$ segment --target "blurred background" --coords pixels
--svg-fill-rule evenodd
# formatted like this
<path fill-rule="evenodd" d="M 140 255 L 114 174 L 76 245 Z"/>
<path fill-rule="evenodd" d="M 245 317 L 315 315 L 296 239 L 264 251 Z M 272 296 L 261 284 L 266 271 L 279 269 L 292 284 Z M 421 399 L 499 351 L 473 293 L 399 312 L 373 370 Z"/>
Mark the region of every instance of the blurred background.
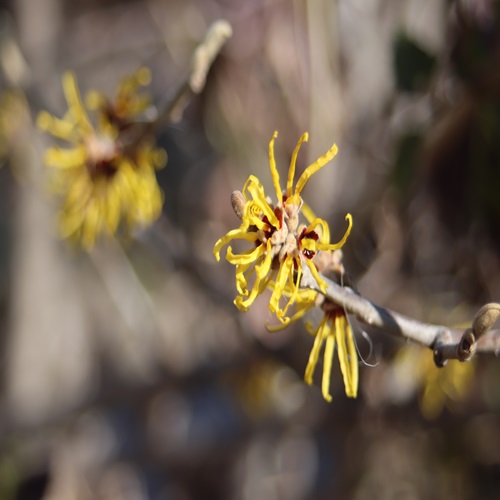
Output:
<path fill-rule="evenodd" d="M 223 260 L 217 265 L 212 254 L 213 242 L 238 224 L 228 198 L 253 173 L 271 187 L 266 148 L 274 130 L 279 130 L 276 148 L 278 167 L 285 173 L 294 144 L 306 129 L 311 138 L 298 157 L 302 169 L 336 142 L 340 154 L 309 182 L 303 196 L 330 225 L 333 239 L 344 234 L 346 212 L 352 213 L 355 227 L 344 249 L 346 269 L 362 294 L 378 303 L 424 321 L 456 325 L 467 324 L 480 305 L 500 298 L 500 4 L 490 0 L 394 0 L 4 0 L 0 4 L 0 500 L 11 500 L 310 499 L 495 499 L 500 495 L 500 362 L 492 355 L 463 366 L 453 361 L 441 371 L 433 366 L 431 352 L 355 325 L 360 355 L 360 394 L 355 401 L 346 398 L 336 360 L 332 377 L 332 404 L 322 400 L 318 377 L 313 388 L 301 381 L 313 341 L 300 323 L 272 335 L 264 329 L 269 317 L 265 296 L 244 315 L 234 307 L 234 268 Z M 168 151 L 168 165 L 157 174 L 166 198 L 162 217 L 153 226 L 124 241 L 102 240 L 89 254 L 58 239 L 55 218 L 58 202 L 46 192 L 42 154 L 52 140 L 33 125 L 41 108 L 61 116 L 66 109 L 60 75 L 69 68 L 75 72 L 83 94 L 93 88 L 112 94 L 119 79 L 146 64 L 152 71 L 151 95 L 156 106 L 169 102 L 189 74 L 191 56 L 212 22 L 222 17 L 231 23 L 234 33 L 210 71 L 205 91 L 192 99 L 181 120 L 162 129 L 156 142 Z"/>

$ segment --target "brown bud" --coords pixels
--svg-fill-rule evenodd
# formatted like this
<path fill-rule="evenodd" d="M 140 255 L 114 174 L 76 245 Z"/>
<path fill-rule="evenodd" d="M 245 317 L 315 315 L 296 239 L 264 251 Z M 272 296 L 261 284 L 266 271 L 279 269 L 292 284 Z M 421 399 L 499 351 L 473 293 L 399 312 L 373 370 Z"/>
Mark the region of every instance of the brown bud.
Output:
<path fill-rule="evenodd" d="M 478 312 L 475 316 L 472 323 L 472 329 L 477 340 L 488 331 L 493 325 L 500 315 L 500 304 L 494 303 L 490 303 L 483 306 Z"/>
<path fill-rule="evenodd" d="M 241 191 L 235 190 L 231 195 L 231 204 L 234 211 L 238 218 L 241 220 L 243 219 L 244 209 L 246 204 L 246 200 Z"/>

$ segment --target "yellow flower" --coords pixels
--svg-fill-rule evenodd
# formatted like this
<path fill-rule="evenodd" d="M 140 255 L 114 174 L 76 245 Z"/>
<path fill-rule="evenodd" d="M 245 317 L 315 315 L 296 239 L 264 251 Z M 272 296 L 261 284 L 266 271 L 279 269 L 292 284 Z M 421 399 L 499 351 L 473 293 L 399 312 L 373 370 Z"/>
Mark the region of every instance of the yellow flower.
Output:
<path fill-rule="evenodd" d="M 67 148 L 53 147 L 47 149 L 44 162 L 53 169 L 50 181 L 53 190 L 64 198 L 60 218 L 60 232 L 62 237 L 79 240 L 86 249 L 92 247 L 99 233 L 114 234 L 122 221 L 130 229 L 151 223 L 160 215 L 163 202 L 163 194 L 157 183 L 155 170 L 163 166 L 166 160 L 166 153 L 161 149 L 154 148 L 147 139 L 134 144 L 126 144 L 122 134 L 124 130 L 133 126 L 135 116 L 144 109 L 142 98 L 132 99 L 140 81 L 139 75 L 130 79 L 136 83 L 135 87 L 128 79 L 118 87 L 115 102 L 106 102 L 106 106 L 97 107 L 97 126 L 93 125 L 81 100 L 75 77 L 72 73 L 66 73 L 63 78 L 63 87 L 69 110 L 61 120 L 45 112 L 40 112 L 37 126 L 71 145 Z M 94 95 L 94 104 L 98 101 Z"/>
<path fill-rule="evenodd" d="M 407 379 L 413 381 L 419 392 L 419 405 L 422 415 L 429 420 L 437 418 L 450 401 L 460 401 L 464 399 L 470 390 L 475 372 L 474 359 L 470 362 L 460 362 L 456 360 L 449 360 L 445 367 L 437 367 L 434 362 L 432 350 L 416 347 L 406 347 L 397 354 L 394 360 L 395 375 L 403 380 Z"/>
<path fill-rule="evenodd" d="M 358 359 L 354 336 L 350 323 L 344 310 L 334 304 L 319 293 L 308 290 L 301 290 L 296 301 L 296 313 L 289 319 L 292 321 L 301 318 L 311 309 L 318 306 L 323 309 L 323 317 L 315 329 L 310 322 L 306 322 L 306 329 L 315 338 L 310 354 L 304 377 L 305 382 L 309 385 L 313 385 L 313 375 L 317 365 L 321 350 L 324 343 L 322 385 L 322 395 L 326 401 L 331 402 L 330 385 L 333 358 L 336 345 L 338 354 L 341 372 L 343 376 L 346 395 L 352 398 L 357 398 L 358 380 Z M 278 327 L 273 327 L 272 332 L 281 329 L 285 324 Z"/>
<path fill-rule="evenodd" d="M 150 105 L 150 100 L 148 94 L 138 94 L 138 90 L 151 82 L 151 71 L 147 68 L 143 67 L 133 74 L 122 79 L 116 90 L 114 99 L 110 100 L 104 93 L 96 91 L 92 91 L 87 95 L 86 102 L 89 109 L 100 110 L 103 119 L 119 127 L 125 126 L 129 125 L 131 120 L 144 111 Z"/>
<path fill-rule="evenodd" d="M 303 265 L 307 265 L 320 286 L 326 290 L 326 284 L 320 277 L 312 259 L 320 250 L 334 250 L 343 246 L 350 232 L 352 225 L 352 216 L 347 214 L 348 227 L 342 239 L 336 244 L 325 243 L 329 240 L 328 224 L 322 219 L 313 217 L 312 211 L 302 202 L 301 193 L 310 177 L 328 163 L 338 152 L 335 144 L 326 153 L 306 168 L 293 187 L 297 156 L 301 145 L 308 140 L 308 134 L 304 133 L 297 143 L 292 156 L 287 178 L 286 189 L 282 191 L 274 155 L 274 142 L 277 136 L 275 131 L 269 145 L 269 156 L 270 168 L 277 200 L 275 204 L 266 196 L 262 184 L 258 178 L 252 175 L 247 179 L 242 192 L 233 193 L 232 201 L 235 211 L 242 221 L 239 228 L 230 231 L 215 243 L 214 254 L 219 261 L 221 248 L 233 240 L 245 240 L 253 245 L 250 249 L 239 254 L 234 253 L 231 246 L 227 247 L 226 259 L 236 267 L 236 287 L 239 294 L 235 300 L 235 304 L 241 311 L 247 311 L 255 300 L 268 286 L 273 289 L 268 308 L 283 322 L 287 323 L 291 319 L 286 316 L 288 307 L 300 299 L 299 288 Z M 280 299 L 285 296 L 285 288 L 289 289 L 288 301 L 284 308 L 280 308 Z M 301 224 L 298 217 L 301 212 L 309 224 Z M 249 281 L 253 276 L 253 284 L 249 286 Z"/>
<path fill-rule="evenodd" d="M 308 330 L 315 338 L 306 369 L 304 380 L 311 386 L 313 382 L 313 376 L 323 344 L 325 344 L 324 351 L 322 386 L 322 394 L 326 401 L 331 402 L 332 398 L 329 392 L 333 356 L 336 344 L 340 366 L 343 377 L 346 395 L 352 398 L 356 398 L 358 386 L 358 357 L 352 329 L 349 321 L 343 309 L 327 300 L 322 305 L 324 316 L 315 331 L 308 324 Z"/>
<path fill-rule="evenodd" d="M 310 354 L 304 377 L 305 382 L 312 386 L 314 371 L 318 363 L 321 347 L 325 344 L 324 353 L 322 387 L 322 395 L 330 403 L 332 399 L 329 393 L 333 356 L 336 344 L 338 353 L 341 371 L 343 376 L 346 395 L 353 398 L 357 397 L 358 379 L 358 359 L 353 332 L 345 311 L 320 293 L 305 289 L 300 289 L 296 294 L 296 298 L 294 306 L 295 312 L 290 318 L 290 322 L 301 318 L 314 307 L 320 307 L 323 312 L 323 317 L 317 327 L 313 328 L 311 323 L 307 322 L 306 327 L 309 333 L 315 337 L 314 343 Z M 324 275 L 327 271 L 333 274 L 344 273 L 341 262 L 341 251 L 323 253 L 318 257 L 325 257 L 320 259 L 315 259 L 315 264 Z M 273 331 L 281 329 L 287 325 L 281 325 L 267 328 Z M 285 296 L 289 296 L 293 293 L 287 285 L 284 292 Z M 329 242 L 328 230 L 323 237 Z"/>

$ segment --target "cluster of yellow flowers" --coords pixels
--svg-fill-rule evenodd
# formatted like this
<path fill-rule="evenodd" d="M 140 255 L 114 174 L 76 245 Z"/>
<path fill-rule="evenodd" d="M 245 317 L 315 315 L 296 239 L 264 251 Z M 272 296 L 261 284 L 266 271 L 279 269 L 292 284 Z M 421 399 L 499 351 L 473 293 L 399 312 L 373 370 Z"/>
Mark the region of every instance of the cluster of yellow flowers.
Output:
<path fill-rule="evenodd" d="M 302 317 L 313 307 L 320 308 L 324 316 L 316 325 L 306 324 L 307 329 L 314 339 L 304 377 L 308 384 L 313 384 L 313 376 L 324 348 L 322 395 L 331 402 L 330 383 L 333 357 L 336 346 L 346 395 L 355 399 L 358 387 L 358 356 L 353 332 L 345 310 L 325 297 L 327 286 L 321 275 L 343 273 L 340 251 L 352 230 L 352 216 L 346 215 L 348 225 L 344 235 L 337 243 L 331 243 L 329 226 L 325 220 L 317 217 L 302 198 L 302 192 L 310 178 L 334 158 L 338 150 L 335 144 L 323 155 L 306 168 L 295 183 L 296 164 L 300 146 L 309 139 L 307 132 L 301 136 L 293 152 L 284 190 L 281 185 L 273 147 L 278 135 L 275 131 L 269 144 L 269 162 L 276 201 L 267 196 L 260 179 L 250 174 L 241 192 L 236 190 L 231 197 L 232 207 L 242 223 L 216 242 L 213 252 L 219 262 L 222 248 L 227 246 L 226 260 L 235 266 L 237 296 L 233 303 L 245 313 L 266 289 L 270 290 L 269 309 L 279 322 L 276 326 L 268 326 L 268 330 L 277 330 Z M 50 187 L 63 198 L 60 219 L 61 236 L 75 239 L 88 249 L 92 247 L 100 233 L 114 234 L 121 226 L 130 229 L 151 223 L 161 214 L 163 194 L 157 182 L 156 173 L 166 162 L 166 151 L 154 147 L 151 138 L 140 132 L 140 117 L 150 105 L 148 96 L 138 91 L 151 80 L 150 71 L 144 67 L 131 76 L 122 80 L 111 100 L 100 92 L 89 92 L 84 106 L 74 75 L 67 72 L 63 78 L 63 87 L 69 110 L 60 119 L 44 111 L 39 114 L 37 126 L 70 145 L 64 148 L 57 146 L 47 148 L 44 162 L 51 168 Z M 426 386 L 422 400 L 423 412 L 434 415 L 443 406 L 443 394 L 455 391 L 455 385 L 445 379 L 440 384 L 435 377 Z M 305 268 L 312 274 L 322 293 L 300 287 Z M 236 241 L 248 242 L 251 247 L 240 253 L 235 253 L 229 244 Z M 89 110 L 94 113 L 94 122 L 89 119 Z"/>
<path fill-rule="evenodd" d="M 53 169 L 50 184 L 52 190 L 64 197 L 60 218 L 60 236 L 79 240 L 85 248 L 92 248 L 99 233 L 115 234 L 122 222 L 130 229 L 151 223 L 160 215 L 163 202 L 163 194 L 157 182 L 155 171 L 166 163 L 165 150 L 154 147 L 149 139 L 128 143 L 129 134 L 139 116 L 149 105 L 149 97 L 137 93 L 139 88 L 150 83 L 151 75 L 148 69 L 143 68 L 120 83 L 112 101 L 98 91 L 90 93 L 85 107 L 80 96 L 75 77 L 72 73 L 66 73 L 63 78 L 63 88 L 69 109 L 61 120 L 44 111 L 38 115 L 38 127 L 71 144 L 68 148 L 54 147 L 47 148 L 44 162 Z M 97 123 L 91 122 L 87 110 L 94 111 Z"/>
<path fill-rule="evenodd" d="M 352 216 L 347 214 L 348 227 L 342 239 L 336 243 L 330 243 L 330 231 L 326 221 L 316 217 L 310 207 L 304 203 L 301 194 L 310 177 L 333 159 L 338 151 L 335 143 L 327 152 L 306 168 L 294 186 L 297 155 L 301 145 L 308 140 L 308 134 L 304 132 L 293 152 L 287 178 L 286 189 L 282 190 L 274 153 L 274 143 L 277 136 L 275 131 L 269 145 L 269 162 L 277 202 L 273 203 L 266 195 L 262 184 L 258 178 L 252 175 L 247 179 L 242 192 L 236 191 L 232 194 L 232 202 L 235 212 L 241 221 L 240 227 L 230 231 L 216 242 L 213 253 L 219 261 L 221 248 L 234 240 L 243 240 L 251 243 L 251 248 L 239 254 L 234 253 L 231 246 L 227 248 L 226 259 L 236 267 L 236 287 L 238 294 L 234 302 L 240 310 L 247 311 L 258 295 L 268 288 L 272 291 L 268 307 L 281 323 L 281 327 L 303 316 L 311 308 L 323 300 L 324 317 L 316 329 L 310 329 L 315 338 L 304 380 L 311 385 L 314 370 L 318 362 L 321 346 L 325 343 L 322 389 L 323 395 L 329 402 L 331 398 L 329 393 L 332 359 L 336 342 L 347 395 L 356 398 L 358 381 L 358 360 L 352 330 L 344 310 L 317 296 L 317 292 L 300 288 L 303 266 L 307 266 L 322 290 L 326 293 L 326 284 L 318 272 L 321 263 L 317 258 L 320 252 L 333 252 L 341 248 L 349 236 L 352 226 Z M 288 312 L 291 306 L 295 306 L 295 313 L 289 317 Z M 300 223 L 300 214 L 307 223 Z"/>

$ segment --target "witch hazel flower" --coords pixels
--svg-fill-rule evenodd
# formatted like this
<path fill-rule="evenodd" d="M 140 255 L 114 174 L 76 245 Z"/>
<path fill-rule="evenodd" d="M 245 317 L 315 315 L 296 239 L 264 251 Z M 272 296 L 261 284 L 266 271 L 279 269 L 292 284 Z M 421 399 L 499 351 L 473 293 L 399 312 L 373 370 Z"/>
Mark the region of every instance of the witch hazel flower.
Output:
<path fill-rule="evenodd" d="M 307 266 L 322 290 L 326 292 L 326 284 L 320 276 L 313 259 L 321 251 L 330 251 L 342 248 L 349 235 L 352 227 L 352 218 L 350 214 L 345 215 L 349 226 L 340 241 L 332 244 L 322 236 L 329 233 L 328 225 L 325 220 L 316 217 L 302 199 L 301 194 L 309 179 L 336 156 L 338 149 L 335 144 L 323 155 L 306 168 L 294 185 L 297 158 L 301 145 L 308 140 L 308 134 L 304 133 L 299 140 L 293 152 L 288 172 L 285 191 L 281 187 L 279 175 L 275 160 L 274 144 L 278 134 L 275 130 L 269 145 L 269 161 L 276 202 L 267 197 L 261 182 L 256 176 L 250 175 L 242 190 L 233 192 L 231 199 L 234 211 L 241 221 L 240 227 L 230 231 L 215 243 L 213 254 L 219 261 L 221 249 L 233 241 L 247 241 L 251 247 L 241 253 L 234 253 L 231 245 L 227 247 L 226 260 L 235 266 L 237 296 L 234 303 L 242 311 L 246 312 L 258 296 L 267 288 L 272 289 L 268 308 L 283 323 L 288 323 L 290 319 L 287 315 L 288 309 L 300 298 L 300 284 L 303 266 Z"/>

